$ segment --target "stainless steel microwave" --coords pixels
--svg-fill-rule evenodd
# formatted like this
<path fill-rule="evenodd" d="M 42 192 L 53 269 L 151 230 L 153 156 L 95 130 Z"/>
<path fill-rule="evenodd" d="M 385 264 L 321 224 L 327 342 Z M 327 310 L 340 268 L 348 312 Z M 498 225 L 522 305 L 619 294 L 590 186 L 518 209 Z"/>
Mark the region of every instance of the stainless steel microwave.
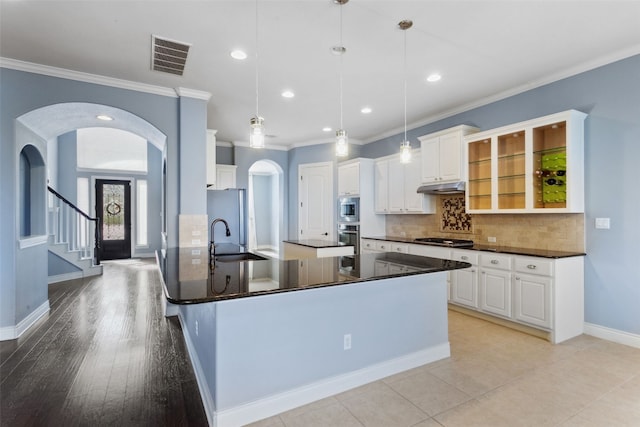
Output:
<path fill-rule="evenodd" d="M 344 197 L 339 199 L 338 204 L 338 222 L 359 222 L 359 197 Z"/>

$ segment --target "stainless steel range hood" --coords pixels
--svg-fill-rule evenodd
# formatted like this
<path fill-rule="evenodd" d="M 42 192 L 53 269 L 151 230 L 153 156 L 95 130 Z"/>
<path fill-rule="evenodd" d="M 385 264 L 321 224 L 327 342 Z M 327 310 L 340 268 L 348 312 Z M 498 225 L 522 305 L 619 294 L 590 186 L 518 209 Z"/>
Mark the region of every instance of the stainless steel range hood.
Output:
<path fill-rule="evenodd" d="M 455 194 L 464 193 L 465 189 L 465 181 L 457 181 L 459 182 L 445 183 L 422 184 L 417 190 L 418 193 L 431 194 Z"/>

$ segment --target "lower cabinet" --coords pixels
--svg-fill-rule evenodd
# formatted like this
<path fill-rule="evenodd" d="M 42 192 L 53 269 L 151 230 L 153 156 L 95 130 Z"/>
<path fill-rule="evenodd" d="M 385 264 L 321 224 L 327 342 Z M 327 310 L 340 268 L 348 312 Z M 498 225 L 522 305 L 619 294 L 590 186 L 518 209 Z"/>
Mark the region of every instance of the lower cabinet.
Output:
<path fill-rule="evenodd" d="M 478 309 L 478 277 L 477 272 L 478 256 L 478 252 L 459 250 L 452 251 L 452 259 L 456 261 L 468 262 L 472 264 L 472 267 L 466 269 L 454 270 L 450 272 L 450 286 L 451 288 L 450 301 L 454 303 L 463 305 L 474 309 Z"/>
<path fill-rule="evenodd" d="M 480 271 L 480 293 L 481 297 L 480 304 L 480 309 L 485 312 L 499 315 L 508 318 L 512 318 L 512 310 L 511 273 L 507 271 L 483 268 Z"/>
<path fill-rule="evenodd" d="M 363 248 L 368 248 L 369 252 L 388 252 L 395 251 L 424 256 L 462 261 L 472 264 L 470 268 L 450 271 L 448 277 L 449 303 L 503 319 L 545 331 L 551 342 L 558 343 L 582 334 L 584 326 L 584 258 L 580 256 L 560 258 L 546 258 L 464 249 L 451 249 L 442 247 L 377 240 L 363 239 Z M 375 268 L 385 271 L 393 266 L 388 263 L 382 263 Z"/>

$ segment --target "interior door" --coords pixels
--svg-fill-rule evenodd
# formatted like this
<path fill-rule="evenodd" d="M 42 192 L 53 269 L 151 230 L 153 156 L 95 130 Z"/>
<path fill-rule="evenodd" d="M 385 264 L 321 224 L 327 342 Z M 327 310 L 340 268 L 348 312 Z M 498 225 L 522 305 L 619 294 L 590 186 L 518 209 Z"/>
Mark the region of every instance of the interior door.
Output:
<path fill-rule="evenodd" d="M 100 232 L 100 260 L 126 259 L 131 257 L 131 223 L 130 194 L 130 181 L 112 180 L 104 180 L 96 179 L 96 214 L 99 219 L 101 225 Z"/>
<path fill-rule="evenodd" d="M 324 162 L 323 163 L 305 164 L 299 166 L 299 239 L 311 239 L 334 240 L 333 212 L 336 205 L 333 194 L 333 162 Z"/>

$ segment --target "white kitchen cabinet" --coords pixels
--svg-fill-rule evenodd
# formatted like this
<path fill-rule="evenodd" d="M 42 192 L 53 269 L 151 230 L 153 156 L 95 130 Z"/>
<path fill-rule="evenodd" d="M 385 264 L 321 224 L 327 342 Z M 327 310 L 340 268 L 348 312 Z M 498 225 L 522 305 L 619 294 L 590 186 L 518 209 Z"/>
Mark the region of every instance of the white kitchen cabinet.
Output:
<path fill-rule="evenodd" d="M 586 114 L 573 110 L 564 112 L 510 125 L 465 137 L 467 162 L 466 211 L 473 214 L 485 213 L 584 213 L 584 122 Z"/>
<path fill-rule="evenodd" d="M 378 160 L 375 162 L 374 173 L 374 209 L 376 213 L 385 214 L 389 212 L 389 192 L 388 188 L 389 182 L 389 160 Z"/>
<path fill-rule="evenodd" d="M 462 125 L 454 128 L 447 129 L 439 132 L 419 137 L 421 145 L 421 180 L 422 184 L 444 183 L 462 181 L 466 180 L 464 155 L 466 147 L 464 141 L 464 136 L 477 132 L 479 129 L 470 126 Z"/>
<path fill-rule="evenodd" d="M 380 251 L 376 249 L 376 242 L 375 240 L 367 239 L 361 239 L 361 243 L 360 248 L 361 253 L 373 253 L 380 252 Z"/>
<path fill-rule="evenodd" d="M 421 165 L 419 161 L 415 160 L 407 164 L 402 164 L 398 155 L 392 155 L 376 160 L 375 203 L 376 212 L 388 214 L 416 214 L 435 213 L 435 197 L 416 192 L 421 183 Z M 421 151 L 415 150 L 414 157 L 418 158 Z"/>
<path fill-rule="evenodd" d="M 471 263 L 472 267 L 448 272 L 449 301 L 452 307 L 459 306 L 467 309 L 503 319 L 508 324 L 518 324 L 544 331 L 552 343 L 558 343 L 582 334 L 584 326 L 584 256 L 576 256 L 557 258 L 517 255 L 468 249 L 463 249 L 408 243 L 402 241 L 363 239 L 363 247 L 369 247 L 371 252 L 389 252 L 394 251 L 416 255 Z"/>
<path fill-rule="evenodd" d="M 237 166 L 233 165 L 229 165 L 218 164 L 216 167 L 216 181 L 215 188 L 220 190 L 231 188 L 236 188 L 236 176 Z"/>
<path fill-rule="evenodd" d="M 210 186 L 211 188 L 215 188 L 216 180 L 216 136 L 217 130 L 207 129 L 206 134 L 206 166 L 207 186 Z"/>
<path fill-rule="evenodd" d="M 508 318 L 512 318 L 512 297 L 511 274 L 509 271 L 486 268 L 480 268 L 480 302 L 479 307 L 482 311 L 502 316 Z"/>
<path fill-rule="evenodd" d="M 550 260 L 541 260 L 536 258 L 520 257 L 515 257 L 514 276 L 514 315 L 517 320 L 546 328 L 550 328 L 552 323 L 551 318 L 551 305 L 552 279 L 554 262 Z"/>
<path fill-rule="evenodd" d="M 341 163 L 338 167 L 338 192 L 339 196 L 356 196 L 360 195 L 360 162 L 356 160 L 348 163 Z"/>
<path fill-rule="evenodd" d="M 456 261 L 467 262 L 473 264 L 469 268 L 450 271 L 450 275 L 449 279 L 451 288 L 450 295 L 450 302 L 462 305 L 476 309 L 478 308 L 478 276 L 477 272 L 478 266 L 478 253 L 473 251 L 463 250 L 453 250 L 451 259 Z"/>
<path fill-rule="evenodd" d="M 508 318 L 512 318 L 512 290 L 511 275 L 512 257 L 508 255 L 488 253 L 482 253 L 479 260 L 480 284 L 480 296 L 479 309 L 482 311 L 502 316 Z"/>

